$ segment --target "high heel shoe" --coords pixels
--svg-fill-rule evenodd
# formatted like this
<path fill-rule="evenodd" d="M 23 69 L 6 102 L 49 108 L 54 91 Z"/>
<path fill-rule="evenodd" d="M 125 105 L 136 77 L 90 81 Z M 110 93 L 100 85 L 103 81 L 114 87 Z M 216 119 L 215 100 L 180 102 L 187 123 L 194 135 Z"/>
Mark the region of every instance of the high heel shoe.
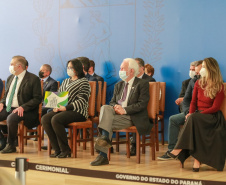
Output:
<path fill-rule="evenodd" d="M 71 151 L 64 151 L 66 152 L 62 152 L 56 157 L 59 158 L 64 158 L 71 157 Z"/>
<path fill-rule="evenodd" d="M 192 171 L 195 172 L 199 172 L 199 168 L 195 168 L 193 167 Z"/>
<path fill-rule="evenodd" d="M 51 158 L 55 158 L 62 152 L 55 152 L 55 153 L 50 155 L 49 157 Z"/>
<path fill-rule="evenodd" d="M 170 157 L 174 159 L 177 159 L 179 155 L 180 154 L 176 155 L 173 154 L 169 151 L 167 151 L 166 154 Z"/>

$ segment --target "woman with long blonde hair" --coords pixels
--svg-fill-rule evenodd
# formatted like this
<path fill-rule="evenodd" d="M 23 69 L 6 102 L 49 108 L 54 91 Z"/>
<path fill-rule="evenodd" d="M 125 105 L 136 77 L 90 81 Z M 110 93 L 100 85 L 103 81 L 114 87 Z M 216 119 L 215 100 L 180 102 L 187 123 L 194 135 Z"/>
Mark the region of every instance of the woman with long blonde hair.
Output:
<path fill-rule="evenodd" d="M 184 161 L 190 156 L 194 157 L 193 171 L 198 172 L 201 163 L 206 164 L 218 170 L 218 171 L 222 171 L 224 167 L 225 163 L 226 151 L 226 126 L 224 117 L 220 109 L 222 103 L 224 99 L 224 89 L 222 76 L 217 62 L 213 57 L 203 59 L 202 68 L 200 71 L 201 79 L 196 81 L 193 92 L 192 100 L 190 105 L 189 114 L 186 115 L 186 121 L 181 131 L 179 136 L 178 141 L 173 151 L 167 153 L 167 155 L 175 159 L 179 159 L 183 166 Z"/>

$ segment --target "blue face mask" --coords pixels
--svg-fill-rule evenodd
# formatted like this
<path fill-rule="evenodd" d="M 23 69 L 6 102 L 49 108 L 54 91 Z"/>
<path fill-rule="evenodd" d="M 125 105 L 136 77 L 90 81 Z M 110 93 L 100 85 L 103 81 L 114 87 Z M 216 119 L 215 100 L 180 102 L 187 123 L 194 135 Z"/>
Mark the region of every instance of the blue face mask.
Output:
<path fill-rule="evenodd" d="M 129 77 L 126 75 L 126 71 L 119 71 L 119 77 L 124 81 Z"/>

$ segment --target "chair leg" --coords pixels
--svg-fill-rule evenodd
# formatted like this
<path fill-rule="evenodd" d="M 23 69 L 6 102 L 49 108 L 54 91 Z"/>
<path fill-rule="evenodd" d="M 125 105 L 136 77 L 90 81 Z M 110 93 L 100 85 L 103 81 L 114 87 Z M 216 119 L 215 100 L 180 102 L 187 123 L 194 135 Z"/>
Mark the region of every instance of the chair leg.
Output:
<path fill-rule="evenodd" d="M 50 156 L 51 152 L 51 144 L 49 138 L 48 140 L 48 153 Z"/>
<path fill-rule="evenodd" d="M 37 129 L 37 133 L 38 137 L 37 135 L 38 139 L 38 151 L 41 151 L 42 135 L 41 134 L 41 125 L 38 125 Z"/>
<path fill-rule="evenodd" d="M 142 154 L 145 154 L 145 144 L 144 146 L 145 143 L 145 138 L 146 140 L 145 136 L 146 137 L 145 135 L 140 136 L 142 137 Z"/>
<path fill-rule="evenodd" d="M 94 140 L 93 136 L 94 138 L 93 134 L 94 132 L 93 127 L 89 129 L 90 131 L 91 144 L 90 148 L 91 146 L 91 155 L 94 155 Z"/>
<path fill-rule="evenodd" d="M 119 152 L 119 132 L 116 132 L 116 152 Z"/>
<path fill-rule="evenodd" d="M 136 130 L 136 160 L 139 165 L 140 162 L 140 136 L 138 132 Z"/>
<path fill-rule="evenodd" d="M 109 162 L 110 160 L 111 148 L 109 148 L 108 151 L 107 155 Z"/>
<path fill-rule="evenodd" d="M 20 138 L 21 143 L 20 148 L 20 153 L 24 153 L 24 133 L 25 127 L 24 129 L 24 124 L 22 124 L 24 123 L 20 124 L 20 136 L 21 140 Z"/>
<path fill-rule="evenodd" d="M 126 132 L 126 148 L 127 154 L 127 158 L 130 158 L 130 143 L 129 132 Z"/>
<path fill-rule="evenodd" d="M 81 129 L 83 130 L 83 139 L 86 139 L 87 137 L 86 130 L 87 132 L 86 128 Z M 86 150 L 86 141 L 84 141 L 83 144 L 83 150 Z"/>
<path fill-rule="evenodd" d="M 159 121 L 155 120 L 155 125 L 154 123 L 155 129 L 155 135 L 156 147 L 156 151 L 159 151 L 159 143 L 158 130 L 158 122 Z"/>
<path fill-rule="evenodd" d="M 77 158 L 77 134 L 79 135 L 79 133 L 77 133 L 77 129 L 78 128 L 74 126 L 73 129 L 73 157 L 76 158 Z"/>
<path fill-rule="evenodd" d="M 164 145 L 164 117 L 161 121 L 161 135 L 162 145 Z"/>

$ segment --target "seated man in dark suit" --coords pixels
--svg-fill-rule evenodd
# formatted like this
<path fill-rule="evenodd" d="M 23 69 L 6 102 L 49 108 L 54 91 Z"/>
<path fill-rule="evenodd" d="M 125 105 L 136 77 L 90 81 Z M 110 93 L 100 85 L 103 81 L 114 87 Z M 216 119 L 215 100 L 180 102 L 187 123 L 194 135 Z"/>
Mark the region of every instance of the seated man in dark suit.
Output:
<path fill-rule="evenodd" d="M 94 71 L 95 71 L 95 62 L 93 60 L 89 60 L 90 64 L 90 67 L 88 73 L 92 76 L 96 78 L 97 80 L 102 82 L 102 86 L 103 88 L 104 80 L 101 76 L 97 75 Z"/>
<path fill-rule="evenodd" d="M 35 75 L 26 71 L 26 61 L 25 57 L 21 56 L 14 56 L 11 61 L 10 66 L 10 73 L 13 74 L 9 76 L 7 80 L 6 88 L 4 96 L 0 102 L 0 121 L 7 120 L 7 126 L 8 130 L 7 143 L 6 147 L 0 153 L 9 153 L 16 152 L 15 141 L 17 137 L 18 123 L 23 120 L 26 127 L 30 129 L 40 124 L 38 115 L 39 105 L 42 100 L 41 87 L 39 78 Z"/>
<path fill-rule="evenodd" d="M 100 153 L 95 160 L 90 163 L 93 166 L 97 166 L 102 165 L 109 164 L 107 157 L 108 150 L 111 146 L 111 142 L 112 134 L 113 130 L 118 130 L 126 128 L 135 125 L 140 135 L 146 134 L 150 134 L 151 129 L 153 125 L 150 123 L 147 110 L 147 107 L 150 96 L 149 95 L 149 85 L 148 81 L 137 78 L 136 76 L 139 72 L 139 67 L 135 60 L 131 58 L 128 58 L 123 60 L 120 68 L 119 75 L 122 80 L 116 84 L 114 89 L 114 93 L 109 105 L 105 105 L 101 107 L 100 116 L 99 127 L 99 135 L 96 140 L 95 149 L 100 151 Z"/>
<path fill-rule="evenodd" d="M 180 114 L 182 112 L 182 108 L 181 104 L 183 100 L 186 90 L 191 79 L 194 78 L 195 74 L 195 62 L 196 61 L 190 63 L 190 69 L 189 74 L 190 78 L 186 80 L 185 79 L 182 83 L 181 91 L 178 99 L 175 100 L 175 103 L 179 106 L 179 110 Z"/>
<path fill-rule="evenodd" d="M 153 77 L 146 74 L 145 71 L 144 67 L 145 65 L 144 60 L 140 58 L 135 58 L 135 59 L 139 66 L 139 75 L 138 73 L 137 77 L 148 81 L 149 82 L 155 82 L 156 81 Z"/>
<path fill-rule="evenodd" d="M 43 99 L 41 100 L 44 100 L 45 92 L 47 91 L 56 92 L 58 89 L 58 85 L 57 81 L 50 77 L 50 75 L 52 71 L 52 70 L 51 66 L 47 64 L 43 64 L 40 69 L 39 73 L 39 77 L 42 81 L 43 79 Z M 43 107 L 42 110 L 42 116 L 47 113 L 48 108 Z"/>
<path fill-rule="evenodd" d="M 145 72 L 145 67 L 144 69 L 145 64 L 143 59 L 139 58 L 135 58 L 135 60 L 137 63 L 139 67 L 139 74 L 137 76 L 138 78 L 143 79 L 149 82 L 155 82 L 155 79 L 151 76 L 147 75 Z M 129 139 L 131 139 L 131 143 L 130 156 L 135 156 L 136 154 L 136 133 L 133 133 L 131 138 Z"/>
<path fill-rule="evenodd" d="M 83 71 L 85 75 L 85 77 L 86 77 L 88 81 L 96 81 L 96 95 L 97 97 L 98 89 L 98 81 L 96 77 L 92 76 L 88 73 L 90 67 L 90 63 L 88 58 L 86 57 L 78 57 L 78 58 L 81 62 L 83 66 Z"/>

